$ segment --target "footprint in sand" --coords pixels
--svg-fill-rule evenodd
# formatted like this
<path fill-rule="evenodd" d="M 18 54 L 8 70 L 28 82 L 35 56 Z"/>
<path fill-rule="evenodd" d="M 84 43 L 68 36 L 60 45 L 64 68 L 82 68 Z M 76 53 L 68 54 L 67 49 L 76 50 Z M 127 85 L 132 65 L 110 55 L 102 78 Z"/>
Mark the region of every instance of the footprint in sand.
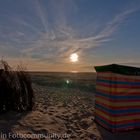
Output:
<path fill-rule="evenodd" d="M 88 129 L 90 127 L 89 123 L 88 125 L 86 121 L 81 121 L 79 125 L 83 128 L 81 129 Z"/>

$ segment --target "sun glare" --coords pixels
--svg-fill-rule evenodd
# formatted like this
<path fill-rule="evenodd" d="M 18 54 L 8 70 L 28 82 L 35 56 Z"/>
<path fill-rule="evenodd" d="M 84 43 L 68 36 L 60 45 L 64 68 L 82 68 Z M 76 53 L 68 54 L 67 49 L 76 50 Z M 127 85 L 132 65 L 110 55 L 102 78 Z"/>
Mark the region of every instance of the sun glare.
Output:
<path fill-rule="evenodd" d="M 77 62 L 78 60 L 78 54 L 76 53 L 74 53 L 70 55 L 70 61 L 73 62 Z"/>

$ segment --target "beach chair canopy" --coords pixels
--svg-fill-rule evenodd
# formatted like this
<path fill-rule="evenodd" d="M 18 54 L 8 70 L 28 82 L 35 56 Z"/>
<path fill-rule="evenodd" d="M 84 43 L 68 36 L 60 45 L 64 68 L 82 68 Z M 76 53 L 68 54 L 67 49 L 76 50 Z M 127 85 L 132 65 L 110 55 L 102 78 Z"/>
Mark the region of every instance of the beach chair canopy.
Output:
<path fill-rule="evenodd" d="M 120 65 L 116 64 L 112 64 L 108 65 L 100 66 L 95 66 L 95 70 L 98 72 L 110 72 L 119 74 L 128 75 L 136 75 L 140 76 L 140 68 L 129 66 Z"/>

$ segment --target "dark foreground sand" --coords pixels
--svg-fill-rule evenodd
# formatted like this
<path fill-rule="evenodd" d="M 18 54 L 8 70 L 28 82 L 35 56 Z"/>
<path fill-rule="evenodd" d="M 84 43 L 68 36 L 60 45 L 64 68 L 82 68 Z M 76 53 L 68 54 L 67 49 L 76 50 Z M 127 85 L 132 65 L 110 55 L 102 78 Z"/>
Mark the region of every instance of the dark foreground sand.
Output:
<path fill-rule="evenodd" d="M 45 139 L 50 140 L 50 139 L 54 140 L 58 139 L 79 140 L 140 140 L 140 131 L 138 130 L 126 132 L 112 133 L 104 129 L 100 126 L 94 122 L 94 94 L 86 91 L 82 91 L 77 89 L 57 88 L 52 87 L 50 88 L 37 85 L 33 85 L 35 92 L 35 106 L 33 111 L 23 114 L 19 114 L 12 112 L 7 113 L 0 116 L 0 128 L 1 132 L 0 135 L 1 139 L 5 140 L 6 138 L 11 140 L 14 139 L 20 140 L 31 139 Z"/>

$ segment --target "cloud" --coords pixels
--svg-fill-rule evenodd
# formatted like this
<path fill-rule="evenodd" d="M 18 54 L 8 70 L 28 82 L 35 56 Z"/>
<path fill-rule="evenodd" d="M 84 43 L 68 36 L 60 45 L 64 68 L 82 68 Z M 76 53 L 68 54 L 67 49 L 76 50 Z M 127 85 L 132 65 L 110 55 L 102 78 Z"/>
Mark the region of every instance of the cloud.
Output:
<path fill-rule="evenodd" d="M 95 35 L 93 36 L 81 38 L 79 34 L 78 36 L 78 31 L 75 30 L 71 27 L 66 25 L 66 19 L 65 15 L 61 16 L 62 24 L 55 24 L 54 22 L 55 26 L 53 27 L 48 29 L 49 20 L 47 20 L 47 16 L 45 16 L 43 8 L 39 5 L 39 11 L 42 22 L 45 28 L 46 32 L 41 35 L 39 39 L 33 42 L 28 48 L 23 50 L 22 53 L 27 56 L 32 58 L 34 56 L 38 54 L 40 54 L 40 59 L 41 61 L 52 60 L 49 62 L 54 63 L 66 63 L 69 55 L 72 53 L 76 52 L 80 54 L 84 52 L 84 50 L 97 47 L 106 42 L 110 40 L 112 35 L 118 28 L 130 15 L 138 10 L 137 8 L 133 9 L 129 9 L 124 11 L 119 14 L 118 14 L 110 21 L 106 24 L 106 26 Z M 60 18 L 61 9 L 59 8 L 58 8 L 60 10 L 58 13 Z M 55 4 L 55 8 L 57 9 L 56 6 Z M 56 10 L 56 14 L 57 16 L 57 12 Z"/>
<path fill-rule="evenodd" d="M 0 44 L 0 55 L 1 59 L 3 56 L 4 58 L 7 57 L 15 58 L 16 57 L 20 57 L 21 55 L 20 51 L 15 48 L 15 47 L 4 44 L 5 45 Z"/>
<path fill-rule="evenodd" d="M 10 38 L 8 44 L 3 44 L 0 46 L 1 54 L 9 55 L 9 57 L 16 56 L 14 57 L 20 56 L 23 58 L 33 59 L 39 63 L 40 61 L 46 62 L 49 64 L 67 64 L 69 60 L 69 55 L 75 52 L 82 56 L 86 49 L 87 50 L 91 48 L 95 48 L 99 46 L 103 43 L 110 41 L 112 38 L 112 36 L 119 27 L 132 13 L 136 12 L 140 8 L 133 8 L 125 10 L 118 14 L 116 14 L 112 20 L 107 22 L 104 27 L 101 26 L 99 31 L 95 33 L 89 33 L 95 35 L 81 37 L 79 30 L 74 28 L 68 24 L 68 18 L 67 13 L 73 12 L 77 12 L 77 7 L 74 1 L 70 1 L 68 2 L 64 0 L 60 0 L 60 2 L 48 1 L 47 5 L 43 6 L 45 5 L 38 0 L 33 2 L 34 9 L 38 20 L 40 20 L 40 26 L 35 26 L 38 24 L 34 24 L 26 19 L 14 16 L 6 16 L 11 23 L 15 24 L 14 29 L 11 24 L 10 29 L 8 26 L 0 27 L 0 32 L 3 27 L 5 38 Z M 93 28 L 97 26 L 93 23 Z M 4 31 L 8 30 L 8 34 Z M 42 28 L 40 28 L 43 27 L 43 31 Z M 81 20 L 82 23 L 82 19 Z"/>

